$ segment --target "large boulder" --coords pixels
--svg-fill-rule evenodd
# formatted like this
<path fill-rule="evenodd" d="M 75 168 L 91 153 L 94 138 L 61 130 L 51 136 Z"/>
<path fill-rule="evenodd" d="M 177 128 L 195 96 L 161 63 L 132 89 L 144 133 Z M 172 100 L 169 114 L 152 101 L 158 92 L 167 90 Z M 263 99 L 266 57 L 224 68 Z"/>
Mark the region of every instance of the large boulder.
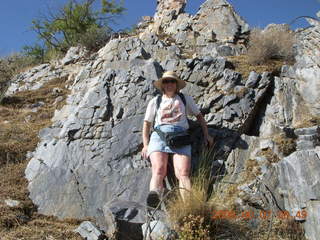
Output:
<path fill-rule="evenodd" d="M 152 21 L 146 26 L 145 21 L 139 25 L 143 29 L 140 33 L 140 37 L 150 33 L 156 33 L 163 38 L 166 39 L 169 44 L 173 42 L 185 49 L 189 54 L 196 56 L 204 56 L 209 55 L 214 56 L 224 56 L 237 55 L 244 52 L 245 48 L 244 41 L 248 38 L 249 26 L 236 12 L 230 4 L 225 0 L 206 0 L 201 6 L 197 14 L 193 16 L 184 12 L 185 0 L 167 0 L 163 1 L 157 1 L 157 9 Z"/>
<path fill-rule="evenodd" d="M 249 27 L 247 23 L 238 15 L 230 4 L 225 0 L 208 0 L 204 3 L 203 3 L 198 13 L 194 17 L 193 22 L 194 20 L 193 30 L 200 33 L 200 37 L 201 36 L 210 41 L 226 41 L 233 42 L 240 35 L 249 31 Z"/>
<path fill-rule="evenodd" d="M 299 34 L 299 49 L 298 47 L 299 54 L 297 57 L 297 62 L 295 66 L 296 79 L 298 79 L 298 88 L 302 98 L 306 102 L 307 106 L 310 110 L 311 114 L 316 115 L 320 115 L 319 96 L 320 85 L 318 80 L 320 76 L 320 65 L 319 67 L 320 57 L 319 39 L 320 37 L 320 23 L 314 20 L 309 20 L 313 27 L 307 29 Z"/>

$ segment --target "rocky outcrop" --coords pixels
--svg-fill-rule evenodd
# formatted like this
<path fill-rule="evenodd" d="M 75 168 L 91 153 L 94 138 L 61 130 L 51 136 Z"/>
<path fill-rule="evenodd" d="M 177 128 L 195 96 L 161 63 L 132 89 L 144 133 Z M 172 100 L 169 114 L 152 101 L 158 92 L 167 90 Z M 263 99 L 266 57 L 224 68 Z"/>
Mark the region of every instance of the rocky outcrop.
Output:
<path fill-rule="evenodd" d="M 134 37 L 122 40 L 116 39 L 109 42 L 104 48 L 100 50 L 95 60 L 87 63 L 73 80 L 70 87 L 71 93 L 67 100 L 67 105 L 55 114 L 52 126 L 39 132 L 41 140 L 26 170 L 26 176 L 29 181 L 29 189 L 31 197 L 41 213 L 56 215 L 60 217 L 82 217 L 91 216 L 99 219 L 103 218 L 103 207 L 105 203 L 115 199 L 145 203 L 150 175 L 148 162 L 141 160 L 140 151 L 142 142 L 141 133 L 142 123 L 147 103 L 157 93 L 151 83 L 159 78 L 165 69 L 176 69 L 183 79 L 188 82 L 186 92 L 194 97 L 204 112 L 209 123 L 218 127 L 224 127 L 234 131 L 243 129 L 254 113 L 255 106 L 264 96 L 271 81 L 269 74 L 257 75 L 256 83 L 246 86 L 239 74 L 228 68 L 228 62 L 221 58 L 190 59 L 184 60 L 175 55 L 172 59 L 163 58 L 163 52 L 169 52 L 171 48 L 165 46 L 155 35 L 151 35 L 143 41 Z M 199 135 L 195 134 L 194 138 L 199 139 Z M 224 139 L 228 137 L 226 133 Z M 195 142 L 200 145 L 200 141 Z"/>
<path fill-rule="evenodd" d="M 314 22 L 313 26 L 297 34 L 299 38 L 297 61 L 294 66 L 283 66 L 280 77 L 274 78 L 273 94 L 269 98 L 259 122 L 258 137 L 242 135 L 241 140 L 248 145 L 246 149 L 236 149 L 232 151 L 227 160 L 227 169 L 232 180 L 239 184 L 239 193 L 236 202 L 241 206 L 275 211 L 284 210 L 288 211 L 295 220 L 304 222 L 306 237 L 313 240 L 317 239 L 320 233 L 318 227 L 319 197 L 320 199 L 319 176 L 320 159 L 319 150 L 319 130 L 318 121 L 319 117 L 318 104 L 317 77 L 320 73 L 319 64 L 319 38 L 314 37 L 319 33 L 319 25 Z M 240 173 L 247 170 L 248 163 L 250 163 L 255 175 L 248 178 L 248 175 Z"/>
<path fill-rule="evenodd" d="M 216 41 L 233 42 L 237 39 L 243 34 L 249 31 L 249 27 L 247 23 L 237 14 L 233 8 L 227 1 L 223 0 L 211 0 L 204 2 L 200 9 L 193 19 L 194 22 L 193 26 L 193 30 L 200 33 L 204 38 L 209 40 Z"/>
<path fill-rule="evenodd" d="M 276 77 L 267 72 L 260 74 L 251 71 L 248 79 L 244 79 L 223 56 L 239 54 L 243 50 L 248 26 L 235 12 L 230 4 L 223 0 L 207 0 L 194 17 L 183 12 L 185 0 L 159 1 L 154 19 L 147 18 L 140 35 L 110 40 L 99 52 L 87 59 L 85 51 L 73 47 L 62 60 L 54 64 L 41 65 L 17 76 L 7 94 L 27 89 L 36 89 L 46 82 L 58 77 L 68 78 L 67 84 L 71 92 L 64 107 L 55 113 L 50 127 L 39 131 L 40 141 L 26 169 L 26 176 L 29 182 L 30 197 L 37 206 L 40 213 L 66 217 L 93 217 L 109 235 L 113 235 L 118 227 L 130 225 L 138 234 L 137 239 L 142 236 L 140 228 L 143 222 L 144 206 L 150 178 L 150 163 L 141 159 L 142 138 L 141 133 L 144 114 L 148 101 L 158 93 L 152 83 L 160 77 L 165 70 L 175 70 L 188 85 L 183 91 L 193 97 L 201 108 L 209 127 L 210 134 L 216 137 L 217 156 L 220 160 L 215 162 L 219 169 L 225 159 L 229 180 L 238 184 L 239 193 L 236 202 L 240 208 L 287 210 L 294 216 L 301 210 L 308 211 L 307 219 L 295 219 L 305 221 L 306 234 L 311 240 L 318 236 L 319 180 L 319 128 L 317 124 L 319 116 L 318 86 L 319 66 L 319 26 L 315 23 L 308 29 L 298 33 L 299 37 L 297 63 L 293 66 L 283 66 L 280 75 Z M 201 130 L 194 122 L 192 126 L 193 148 L 193 162 L 197 159 L 201 143 Z"/>
<path fill-rule="evenodd" d="M 204 56 L 209 54 L 214 57 L 219 56 L 223 56 L 236 55 L 244 51 L 244 44 L 247 40 L 247 34 L 249 31 L 249 26 L 235 11 L 231 5 L 226 0 L 207 0 L 200 8 L 197 14 L 193 16 L 183 12 L 186 2 L 185 0 L 178 0 L 172 1 L 158 1 L 157 9 L 152 23 L 145 27 L 140 36 L 153 32 L 158 34 L 177 44 L 182 46 L 196 56 Z"/>
<path fill-rule="evenodd" d="M 318 93 L 320 88 L 319 81 L 316 80 L 320 78 L 320 49 L 319 45 L 320 29 L 320 22 L 313 20 L 309 19 L 310 23 L 315 26 L 301 32 L 299 36 L 300 40 L 300 45 L 299 49 L 300 53 L 297 58 L 296 70 L 295 71 L 298 82 L 298 88 L 300 93 L 308 108 L 311 114 L 315 115 L 319 115 L 320 111 L 319 101 L 319 97 Z"/>
<path fill-rule="evenodd" d="M 183 12 L 186 4 L 186 0 L 157 0 L 157 7 L 156 12 L 154 18 L 155 22 L 158 22 L 163 24 L 168 23 L 174 19 L 177 18 L 178 15 Z"/>

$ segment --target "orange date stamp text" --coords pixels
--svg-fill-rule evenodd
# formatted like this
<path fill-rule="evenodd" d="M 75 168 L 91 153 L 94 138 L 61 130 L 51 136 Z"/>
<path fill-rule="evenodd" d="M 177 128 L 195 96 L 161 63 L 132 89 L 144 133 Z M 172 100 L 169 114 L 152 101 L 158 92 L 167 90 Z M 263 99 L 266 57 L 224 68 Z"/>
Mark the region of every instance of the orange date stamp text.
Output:
<path fill-rule="evenodd" d="M 295 216 L 291 216 L 289 212 L 287 211 L 276 211 L 278 212 L 260 210 L 255 212 L 251 211 L 247 211 L 237 212 L 233 210 L 216 210 L 212 211 L 212 219 L 216 220 L 217 219 L 225 219 L 232 220 L 238 219 L 243 220 L 258 219 L 256 218 L 263 220 L 271 219 L 272 217 L 284 220 L 287 219 L 293 219 L 297 218 L 298 219 L 303 220 L 307 218 L 307 211 L 305 210 L 298 211 Z"/>

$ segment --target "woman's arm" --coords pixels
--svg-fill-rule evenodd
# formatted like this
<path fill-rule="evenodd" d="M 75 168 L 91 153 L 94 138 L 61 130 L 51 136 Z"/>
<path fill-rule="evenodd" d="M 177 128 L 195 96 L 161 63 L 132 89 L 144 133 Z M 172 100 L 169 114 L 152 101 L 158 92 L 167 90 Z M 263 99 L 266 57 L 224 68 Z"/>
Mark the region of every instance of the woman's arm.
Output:
<path fill-rule="evenodd" d="M 143 139 L 143 148 L 141 153 L 144 160 L 145 159 L 147 158 L 147 150 L 149 142 L 149 137 L 151 125 L 151 123 L 147 121 L 144 121 L 143 126 L 143 133 L 142 131 Z"/>
<path fill-rule="evenodd" d="M 204 136 L 205 144 L 209 146 L 210 148 L 213 144 L 213 138 L 209 135 L 207 125 L 203 116 L 200 112 L 196 117 L 197 117 L 197 119 L 201 126 Z"/>

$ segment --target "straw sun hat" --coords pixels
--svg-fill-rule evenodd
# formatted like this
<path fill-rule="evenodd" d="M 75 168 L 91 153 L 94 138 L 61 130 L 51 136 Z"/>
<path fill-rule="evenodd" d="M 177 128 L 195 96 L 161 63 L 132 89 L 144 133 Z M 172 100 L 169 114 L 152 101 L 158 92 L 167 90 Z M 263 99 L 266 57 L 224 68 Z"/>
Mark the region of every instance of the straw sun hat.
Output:
<path fill-rule="evenodd" d="M 165 79 L 175 79 L 177 82 L 177 91 L 179 91 L 185 87 L 186 86 L 186 82 L 180 79 L 175 72 L 171 71 L 166 71 L 160 79 L 154 82 L 154 86 L 159 90 L 162 91 L 162 81 Z"/>

